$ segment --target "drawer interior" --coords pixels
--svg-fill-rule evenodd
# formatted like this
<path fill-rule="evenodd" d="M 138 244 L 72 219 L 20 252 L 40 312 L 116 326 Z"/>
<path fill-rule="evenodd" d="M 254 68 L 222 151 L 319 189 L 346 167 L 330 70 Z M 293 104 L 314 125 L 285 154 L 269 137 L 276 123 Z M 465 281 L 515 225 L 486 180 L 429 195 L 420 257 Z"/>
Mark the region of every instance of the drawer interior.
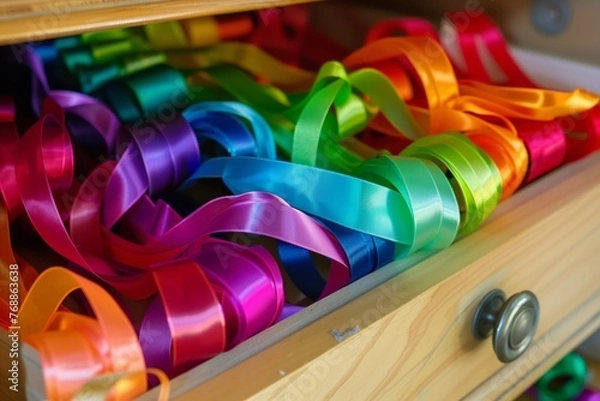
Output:
<path fill-rule="evenodd" d="M 392 335 L 384 330 L 387 325 L 402 325 L 402 318 L 410 325 L 419 318 L 417 305 L 429 297 L 437 296 L 436 302 L 443 303 L 449 289 L 443 285 L 452 281 L 459 282 L 462 269 L 485 268 L 487 254 L 493 254 L 495 249 L 508 249 L 511 242 L 510 235 L 518 236 L 518 231 L 509 231 L 505 226 L 512 219 L 527 219 L 530 225 L 546 229 L 545 222 L 552 214 L 552 224 L 561 222 L 554 214 L 535 206 L 552 193 L 552 188 L 557 187 L 572 192 L 574 198 L 550 201 L 557 208 L 582 207 L 586 201 L 598 193 L 598 187 L 593 181 L 591 171 L 599 165 L 600 159 L 596 156 L 566 167 L 541 179 L 523 190 L 500 206 L 479 231 L 462 240 L 471 246 L 481 248 L 472 259 L 457 259 L 457 254 L 467 250 L 455 247 L 435 255 L 431 252 L 420 252 L 384 267 L 247 340 L 233 349 L 202 364 L 172 381 L 174 399 L 191 399 L 207 393 L 219 398 L 226 393 L 224 383 L 233 378 L 240 380 L 254 368 L 267 360 L 274 360 L 270 367 L 276 366 L 277 362 L 289 367 L 261 373 L 262 377 L 252 386 L 275 390 L 258 395 L 278 396 L 277 389 L 288 385 L 288 375 L 301 378 L 306 371 L 324 358 L 335 360 L 340 345 L 347 341 L 356 342 L 360 332 L 364 339 L 381 331 L 388 338 Z M 600 94 L 600 67 L 525 49 L 521 47 L 513 47 L 514 54 L 522 67 L 542 85 L 564 90 L 582 87 Z M 319 3 L 314 5 L 311 17 L 313 26 L 346 46 L 355 47 L 363 40 L 366 31 L 374 21 L 397 14 L 392 5 L 385 9 L 359 6 L 349 7 L 344 4 Z M 460 302 L 471 302 L 460 312 L 465 314 L 460 322 L 464 324 L 478 297 L 497 283 L 491 280 L 469 293 Z M 292 347 L 310 347 L 311 333 L 321 339 L 326 337 L 319 353 L 311 352 L 303 356 L 284 354 Z M 585 291 L 593 291 L 587 297 L 573 297 L 578 301 L 563 312 L 562 318 L 579 305 L 597 301 L 599 288 L 590 284 Z M 592 311 L 578 325 L 588 324 L 588 332 L 598 325 L 598 316 Z M 27 377 L 27 386 L 41 394 L 39 375 L 34 373 Z M 382 294 L 391 307 L 379 312 L 370 302 L 376 302 Z M 578 191 L 578 186 L 568 183 L 573 178 L 590 189 Z M 584 212 L 591 220 L 596 214 L 596 209 L 591 207 Z M 156 398 L 156 391 L 152 391 L 139 399 L 148 400 Z M 399 11 L 405 11 L 424 8 L 408 4 Z M 35 351 L 25 346 L 29 359 L 35 359 Z M 430 15 L 438 15 L 438 9 L 431 4 L 428 11 Z M 543 326 L 543 333 L 550 332 L 556 322 Z M 524 206 L 530 214 L 526 216 L 516 210 Z M 487 358 L 491 355 L 489 350 L 478 352 Z M 590 232 L 597 233 L 596 226 L 589 224 Z M 509 274 L 501 267 L 497 267 L 499 274 Z M 600 282 L 596 269 L 592 278 Z M 582 263 L 586 260 L 574 259 L 571 263 Z M 352 348 L 341 348 L 343 352 L 352 352 Z M 588 265 L 579 272 L 591 271 Z M 499 364 L 493 372 L 502 371 Z M 362 314 L 353 320 L 352 314 Z M 389 388 L 397 388 L 400 384 L 396 383 Z M 329 369 L 323 376 L 324 381 L 329 373 Z M 241 392 L 244 397 L 252 394 Z M 459 285 L 455 291 L 463 291 Z M 469 341 L 466 348 L 473 347 Z M 385 392 L 378 395 L 391 395 Z M 543 50 L 548 48 L 538 45 Z"/>

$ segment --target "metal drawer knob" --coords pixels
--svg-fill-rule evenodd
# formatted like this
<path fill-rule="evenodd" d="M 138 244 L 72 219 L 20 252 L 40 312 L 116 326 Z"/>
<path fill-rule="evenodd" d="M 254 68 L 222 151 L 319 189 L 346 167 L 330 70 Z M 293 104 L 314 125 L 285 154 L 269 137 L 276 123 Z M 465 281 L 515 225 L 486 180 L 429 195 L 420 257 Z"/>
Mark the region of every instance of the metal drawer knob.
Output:
<path fill-rule="evenodd" d="M 488 293 L 478 305 L 472 323 L 472 334 L 477 339 L 482 340 L 493 334 L 493 344 L 494 350 L 499 360 L 504 363 L 510 362 L 522 355 L 532 342 L 539 322 L 540 309 L 538 300 L 532 292 L 526 291 L 515 294 L 507 300 L 503 291 L 496 289 Z"/>

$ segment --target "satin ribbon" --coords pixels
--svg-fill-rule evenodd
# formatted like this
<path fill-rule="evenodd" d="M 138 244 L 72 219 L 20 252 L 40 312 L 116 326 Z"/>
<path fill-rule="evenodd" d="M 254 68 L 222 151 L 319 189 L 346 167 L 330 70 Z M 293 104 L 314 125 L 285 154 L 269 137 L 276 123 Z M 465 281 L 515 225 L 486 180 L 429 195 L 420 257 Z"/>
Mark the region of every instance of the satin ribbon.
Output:
<path fill-rule="evenodd" d="M 471 114 L 464 113 L 454 106 L 461 98 L 458 85 L 451 63 L 439 45 L 425 37 L 406 37 L 404 38 L 387 38 L 367 45 L 353 53 L 344 60 L 344 64 L 350 69 L 405 57 L 411 63 L 419 77 L 425 92 L 428 110 L 416 107 L 411 107 L 414 118 L 422 127 L 421 132 L 438 133 L 453 131 L 464 132 L 491 156 L 502 174 L 503 182 L 503 198 L 510 196 L 521 184 L 526 174 L 528 158 L 525 146 L 514 131 L 488 122 Z M 388 119 L 383 124 L 385 132 L 389 132 L 391 127 L 402 132 L 401 128 Z M 434 47 L 437 51 L 430 54 L 423 51 L 425 46 Z"/>
<path fill-rule="evenodd" d="M 307 30 L 310 16 L 310 9 L 305 5 L 293 5 L 286 7 L 277 9 L 273 8 L 257 11 L 258 16 L 255 30 L 252 32 L 249 43 L 257 46 L 289 65 L 299 66 L 301 51 Z"/>
<path fill-rule="evenodd" d="M 349 263 L 350 273 L 350 282 L 353 282 L 389 263 L 394 259 L 394 246 L 392 242 L 351 230 L 329 222 L 327 226 L 342 245 Z M 312 299 L 317 299 L 322 292 L 326 282 L 319 272 L 318 267 L 307 250 L 282 242 L 278 245 L 278 253 L 283 266 L 289 276 L 301 292 Z"/>
<path fill-rule="evenodd" d="M 24 300 L 19 312 L 20 337 L 39 352 L 43 369 L 46 394 L 49 399 L 60 400 L 71 399 L 84 384 L 99 374 L 120 374 L 124 376 L 119 386 L 101 386 L 92 392 L 111 400 L 130 399 L 146 391 L 146 369 L 141 350 L 132 326 L 115 301 L 99 286 L 62 268 L 50 268 L 41 274 Z M 77 314 L 57 311 L 65 297 L 76 290 L 82 290 L 93 310 L 95 318 Z M 160 395 L 161 399 L 168 399 L 168 387 L 163 387 Z M 160 375 L 164 385 L 166 377 Z"/>
<path fill-rule="evenodd" d="M 448 183 L 437 168 L 423 161 L 399 162 L 403 167 L 402 176 L 406 177 L 414 171 L 423 177 L 429 177 L 427 186 L 408 178 L 396 179 L 394 190 L 371 182 L 317 168 L 284 162 L 244 157 L 230 158 L 216 158 L 206 161 L 183 186 L 190 186 L 202 178 L 220 178 L 233 193 L 244 193 L 250 191 L 266 191 L 280 196 L 292 205 L 312 215 L 345 227 L 397 243 L 396 255 L 405 255 L 428 243 L 438 247 L 448 246 L 454 239 L 459 222 L 456 201 Z M 428 207 L 431 212 L 429 215 L 418 213 Z M 342 204 L 333 203 L 331 199 L 345 199 Z"/>
<path fill-rule="evenodd" d="M 429 37 L 439 43 L 439 37 L 437 31 L 433 25 L 425 19 L 406 17 L 404 18 L 392 18 L 380 20 L 370 28 L 365 39 L 365 45 L 387 37 L 394 36 L 395 32 L 411 36 L 418 36 Z"/>
<path fill-rule="evenodd" d="M 0 193 L 8 212 L 12 220 L 23 212 L 18 186 L 15 175 L 14 166 L 17 153 L 16 144 L 18 140 L 18 133 L 17 128 L 14 122 L 14 101 L 10 98 L 0 98 L 0 158 L 3 162 L 0 165 Z"/>
<path fill-rule="evenodd" d="M 479 50 L 479 45 L 485 46 L 487 53 L 493 58 L 497 65 L 501 68 L 507 79 L 507 84 L 511 86 L 527 88 L 538 88 L 531 79 L 525 74 L 514 60 L 507 45 L 502 33 L 488 15 L 482 12 L 475 15 L 469 15 L 468 23 L 461 24 L 461 29 L 456 30 L 466 69 L 466 75 L 475 80 L 486 83 L 492 83 L 492 79 L 482 61 Z M 457 11 L 447 13 L 446 15 L 450 22 L 455 23 L 462 13 Z"/>
<path fill-rule="evenodd" d="M 467 81 L 461 83 L 461 90 L 468 95 L 474 95 L 486 100 L 485 107 L 499 110 L 508 117 L 548 120 L 560 117 L 562 121 L 567 120 L 564 125 L 567 142 L 567 146 L 565 162 L 574 161 L 600 148 L 600 136 L 598 110 L 598 96 L 581 90 L 576 90 L 569 95 L 541 89 L 532 79 L 525 74 L 513 57 L 500 30 L 488 15 L 482 14 L 470 17 L 469 22 L 464 28 L 455 32 L 464 59 L 468 77 L 481 82 Z M 483 61 L 483 56 L 480 51 L 480 46 L 486 49 L 487 55 L 491 57 L 504 76 L 503 84 L 524 87 L 518 90 L 506 89 L 485 85 L 494 81 Z M 528 147 L 536 146 L 532 144 Z"/>
<path fill-rule="evenodd" d="M 514 120 L 513 123 L 527 147 L 528 153 L 530 155 L 528 171 L 524 181 L 525 185 L 526 184 L 536 179 L 544 174 L 557 168 L 564 162 L 567 148 L 566 134 L 557 120 L 549 122 L 544 122 L 525 120 Z"/>
<path fill-rule="evenodd" d="M 437 164 L 443 166 L 451 175 L 450 181 L 457 197 L 461 212 L 460 227 L 458 235 L 465 235 L 475 230 L 493 211 L 500 201 L 502 193 L 502 179 L 500 173 L 491 158 L 484 152 L 479 149 L 468 139 L 458 134 L 443 134 L 427 137 L 415 142 L 406 148 L 401 154 L 405 156 L 419 157 L 431 160 Z"/>
<path fill-rule="evenodd" d="M 248 36 L 253 29 L 254 24 L 249 14 L 232 15 L 213 17 L 203 17 L 144 25 L 144 36 L 131 29 L 116 29 L 100 32 L 88 33 L 73 37 L 58 39 L 49 45 L 44 44 L 36 46 L 36 51 L 43 56 L 45 63 L 61 70 L 65 70 L 76 79 L 75 87 L 87 93 L 94 91 L 110 81 L 165 62 L 166 54 L 161 50 L 206 46 L 226 40 L 240 39 Z M 60 62 L 61 66 L 55 67 Z"/>
<path fill-rule="evenodd" d="M 98 166 L 79 187 L 71 188 L 74 160 L 69 137 L 64 129 L 65 113 L 75 114 L 90 126 L 96 128 L 107 143 L 107 148 L 114 148 L 114 125 L 102 119 L 103 125 L 84 111 L 95 105 L 86 96 L 61 92 L 50 92 L 48 100 L 44 103 L 42 119 L 29 130 L 18 143 L 21 155 L 15 168 L 26 212 L 41 237 L 57 252 L 82 268 L 87 269 L 116 288 L 135 298 L 147 297 L 158 290 L 162 302 L 148 312 L 143 327 L 162 326 L 160 337 L 167 345 L 158 348 L 146 328 L 139 333 L 147 356 L 170 374 L 176 374 L 194 364 L 211 357 L 274 323 L 282 313 L 283 299 L 273 260 L 264 251 L 246 252 L 255 262 L 254 282 L 266 283 L 253 289 L 265 300 L 262 307 L 256 300 L 258 296 L 217 268 L 222 261 L 214 258 L 208 261 L 195 251 L 211 243 L 208 239 L 213 232 L 227 231 L 269 235 L 334 259 L 329 277 L 321 296 L 325 296 L 349 282 L 348 266 L 342 250 L 336 240 L 319 225 L 268 195 L 251 194 L 237 199 L 211 203 L 182 221 L 165 203 L 151 203 L 144 191 L 161 192 L 169 182 L 156 175 L 144 185 L 133 166 L 119 182 L 123 187 L 111 185 L 111 179 L 125 158 L 121 156 L 118 163 L 108 161 Z M 134 244 L 111 232 L 100 223 L 102 204 L 115 205 L 124 199 L 116 188 L 135 191 L 141 181 L 142 185 L 141 197 L 124 207 L 125 213 L 117 214 L 116 220 L 122 220 L 122 228 L 142 243 Z M 163 157 L 152 158 L 141 149 L 139 158 L 149 169 L 155 161 L 175 160 L 189 170 L 173 168 L 171 179 L 183 178 L 193 167 L 188 156 L 179 157 L 176 149 L 185 152 L 190 150 L 171 135 L 163 140 L 160 150 Z M 202 130 L 203 119 L 212 113 L 227 115 L 249 111 L 233 104 L 201 105 L 191 111 L 192 124 Z M 169 289 L 181 283 L 183 276 L 190 285 L 185 300 Z M 257 209 L 265 207 L 275 214 L 275 221 L 262 224 Z M 265 143 L 267 132 L 262 132 L 263 144 L 257 147 L 261 155 L 273 155 L 274 147 Z M 171 123 L 168 129 L 179 130 L 185 120 L 179 119 Z M 71 193 L 75 194 L 74 200 L 64 204 L 56 201 Z M 103 106 L 96 104 L 96 117 L 102 117 Z M 296 221 L 299 225 L 291 232 L 288 224 Z M 198 347 L 197 338 L 204 338 L 204 346 Z M 69 232 L 62 223 L 68 215 Z M 40 201 L 47 206 L 42 209 L 35 207 Z M 210 270 L 212 275 L 210 282 L 204 272 Z M 221 244 L 221 248 L 228 249 L 233 244 Z M 135 149 L 128 145 L 123 154 Z M 163 308 L 163 313 L 152 311 Z M 189 331 L 197 333 L 190 338 Z"/>
<path fill-rule="evenodd" d="M 436 28 L 425 19 L 407 17 L 405 18 L 392 18 L 379 21 L 370 28 L 365 38 L 364 43 L 366 45 L 387 37 L 396 36 L 395 34 L 399 34 L 411 36 L 420 36 L 428 38 L 434 43 L 439 42 L 439 38 Z M 410 62 L 404 59 L 398 58 L 396 59 L 385 60 L 374 63 L 371 66 L 386 75 L 394 84 L 398 91 L 404 99 L 409 100 L 422 95 L 423 89 L 418 83 L 418 74 Z M 426 44 L 423 49 L 427 52 L 437 52 L 437 49 Z"/>
<path fill-rule="evenodd" d="M 576 401 L 600 401 L 600 391 L 596 391 L 592 389 L 585 389 L 576 399 Z"/>
<path fill-rule="evenodd" d="M 540 401 L 554 401 L 571 400 L 576 399 L 584 390 L 587 372 L 587 368 L 584 360 L 579 354 L 571 353 L 564 358 L 554 366 L 539 379 L 535 386 L 537 396 Z M 551 383 L 563 379 L 567 380 L 557 387 L 551 386 Z"/>

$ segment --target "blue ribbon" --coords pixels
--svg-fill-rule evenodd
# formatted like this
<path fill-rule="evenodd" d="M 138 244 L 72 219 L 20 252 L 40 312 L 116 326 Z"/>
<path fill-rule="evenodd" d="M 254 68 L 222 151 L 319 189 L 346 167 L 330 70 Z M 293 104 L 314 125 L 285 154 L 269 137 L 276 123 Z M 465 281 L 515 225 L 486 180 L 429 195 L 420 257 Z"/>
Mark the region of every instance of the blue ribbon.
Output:
<path fill-rule="evenodd" d="M 361 278 L 394 260 L 395 244 L 391 242 L 337 225 L 330 222 L 324 223 L 341 244 L 348 259 L 351 276 L 350 280 L 353 282 Z M 319 272 L 308 250 L 283 242 L 279 242 L 278 249 L 280 260 L 288 275 L 299 290 L 311 299 L 318 299 L 325 286 L 326 282 Z"/>

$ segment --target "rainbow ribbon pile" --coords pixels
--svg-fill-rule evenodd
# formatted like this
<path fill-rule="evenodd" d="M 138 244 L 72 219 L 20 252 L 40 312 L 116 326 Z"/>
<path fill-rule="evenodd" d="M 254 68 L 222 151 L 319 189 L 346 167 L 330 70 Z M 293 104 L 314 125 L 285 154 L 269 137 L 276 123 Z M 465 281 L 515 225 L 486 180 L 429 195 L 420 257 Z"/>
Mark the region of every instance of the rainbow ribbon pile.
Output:
<path fill-rule="evenodd" d="M 81 35 L 5 51 L 0 58 L 5 75 L 0 86 L 0 273 L 7 286 L 2 286 L 2 328 L 9 330 L 19 320 L 21 339 L 40 353 L 48 399 L 69 399 L 91 395 L 127 400 L 147 390 L 148 382 L 162 384 L 161 398 L 168 397 L 168 379 L 234 346 L 288 316 L 392 261 L 417 251 L 442 249 L 478 228 L 501 202 L 525 184 L 567 162 L 581 158 L 600 147 L 600 109 L 598 96 L 579 89 L 566 93 L 536 87 L 512 58 L 500 33 L 485 14 L 457 35 L 468 70 L 463 72 L 449 56 L 430 23 L 413 18 L 382 21 L 371 29 L 363 46 L 349 54 L 338 48 L 339 61 L 322 60 L 323 55 L 305 55 L 317 34 L 306 29 L 306 14 L 276 11 L 260 15 L 272 21 L 261 27 L 247 15 L 198 19 Z M 502 86 L 493 85 L 474 43 L 483 36 L 486 44 L 508 79 Z M 24 245 L 34 237 L 67 267 L 49 267 L 31 261 L 36 252 Z M 83 294 L 79 310 L 62 305 L 66 297 L 79 289 Z M 299 68 L 304 61 L 321 62 L 317 71 Z M 288 26 L 294 26 L 296 35 L 283 35 Z M 9 229 L 18 228 L 12 244 Z M 407 35 L 391 37 L 398 29 Z"/>

